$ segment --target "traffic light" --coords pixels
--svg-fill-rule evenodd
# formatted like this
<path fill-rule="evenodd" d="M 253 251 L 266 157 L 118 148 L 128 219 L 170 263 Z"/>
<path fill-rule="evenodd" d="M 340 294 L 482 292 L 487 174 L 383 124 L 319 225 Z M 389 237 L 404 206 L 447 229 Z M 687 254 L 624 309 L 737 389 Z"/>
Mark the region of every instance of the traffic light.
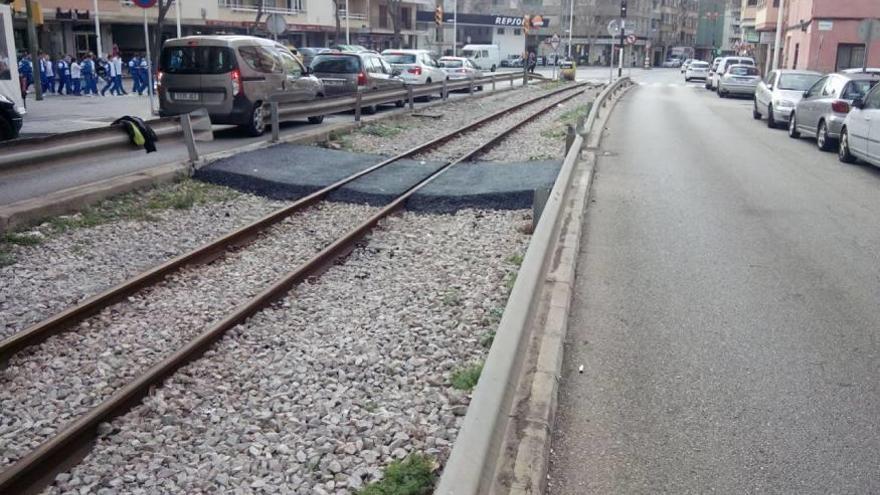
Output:
<path fill-rule="evenodd" d="M 626 18 L 627 16 L 627 0 L 621 0 L 621 7 L 620 17 L 622 18 Z"/>
<path fill-rule="evenodd" d="M 526 15 L 523 18 L 523 24 L 522 24 L 524 35 L 528 35 L 531 25 L 531 21 L 530 16 Z"/>
<path fill-rule="evenodd" d="M 443 22 L 443 10 L 442 6 L 437 6 L 435 10 L 435 24 L 438 26 L 442 26 Z"/>

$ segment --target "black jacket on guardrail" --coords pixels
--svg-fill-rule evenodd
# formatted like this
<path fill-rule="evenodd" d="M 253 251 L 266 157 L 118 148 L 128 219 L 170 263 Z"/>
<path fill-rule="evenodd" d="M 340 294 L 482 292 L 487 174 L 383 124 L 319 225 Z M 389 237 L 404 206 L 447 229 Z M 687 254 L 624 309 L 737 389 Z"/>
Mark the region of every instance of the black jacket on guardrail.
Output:
<path fill-rule="evenodd" d="M 147 153 L 156 151 L 155 141 L 158 141 L 158 137 L 150 126 L 144 122 L 141 118 L 132 116 L 123 116 L 112 123 L 111 125 L 118 126 L 123 126 L 128 134 L 133 144 L 144 147 Z"/>

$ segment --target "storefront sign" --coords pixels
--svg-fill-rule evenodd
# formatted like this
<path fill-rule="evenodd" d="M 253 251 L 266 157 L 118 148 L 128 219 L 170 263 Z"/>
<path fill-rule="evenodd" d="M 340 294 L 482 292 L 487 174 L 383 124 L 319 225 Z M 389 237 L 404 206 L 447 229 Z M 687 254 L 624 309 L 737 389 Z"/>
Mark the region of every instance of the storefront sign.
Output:
<path fill-rule="evenodd" d="M 518 27 L 522 27 L 523 21 L 523 16 L 490 15 L 478 14 L 467 14 L 459 13 L 457 17 L 457 23 L 461 25 L 503 26 Z M 435 12 L 433 11 L 417 11 L 416 16 L 417 22 L 434 23 L 434 18 Z M 454 17 L 452 13 L 448 12 L 443 12 L 443 24 L 452 24 Z M 550 19 L 545 16 L 541 16 L 541 27 L 549 27 L 550 23 Z M 539 16 L 539 13 L 533 13 L 532 16 Z"/>

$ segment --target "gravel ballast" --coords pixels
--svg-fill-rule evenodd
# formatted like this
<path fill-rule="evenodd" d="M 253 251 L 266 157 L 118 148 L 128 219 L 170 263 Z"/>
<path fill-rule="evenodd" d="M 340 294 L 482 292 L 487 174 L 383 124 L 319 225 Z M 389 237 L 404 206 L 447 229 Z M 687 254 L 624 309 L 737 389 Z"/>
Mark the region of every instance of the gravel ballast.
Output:
<path fill-rule="evenodd" d="M 343 147 L 350 150 L 373 154 L 392 155 L 405 151 L 423 143 L 425 140 L 439 135 L 438 128 L 448 132 L 496 112 L 538 96 L 560 88 L 558 84 L 540 84 L 484 97 L 452 102 L 425 110 L 426 114 L 439 115 L 439 118 L 410 116 L 400 117 L 366 125 L 357 131 L 342 136 L 339 141 Z"/>
<path fill-rule="evenodd" d="M 372 207 L 339 203 L 323 203 L 294 215 L 269 230 L 251 244 L 207 265 L 189 267 L 172 275 L 162 282 L 106 309 L 76 326 L 73 331 L 52 337 L 40 345 L 16 354 L 0 374 L 0 465 L 7 465 L 35 447 L 60 427 L 110 395 L 138 372 L 147 368 L 224 316 L 235 306 L 259 292 L 375 211 Z"/>
<path fill-rule="evenodd" d="M 507 296 L 509 282 L 529 238 L 520 231 L 529 221 L 528 210 L 498 212 L 463 210 L 454 215 L 399 214 L 382 222 L 364 245 L 313 282 L 298 286 L 286 297 L 233 330 L 201 359 L 181 369 L 134 410 L 103 427 L 96 447 L 78 466 L 58 476 L 48 493 L 300 493 L 304 494 L 349 493 L 379 476 L 389 462 L 419 451 L 444 462 L 467 408 L 469 393 L 453 389 L 449 380 L 454 371 L 481 360 L 487 351 L 480 341 L 494 328 Z"/>
<path fill-rule="evenodd" d="M 171 209 L 151 213 L 156 221 L 134 220 L 117 221 L 93 227 L 73 229 L 58 235 L 44 236 L 40 227 L 33 229 L 34 235 L 45 239 L 38 245 L 13 247 L 16 263 L 0 268 L 0 339 L 5 338 L 148 268 L 192 249 L 281 207 L 283 203 L 251 195 L 234 193 L 234 197 L 224 201 L 196 205 L 187 210 Z"/>

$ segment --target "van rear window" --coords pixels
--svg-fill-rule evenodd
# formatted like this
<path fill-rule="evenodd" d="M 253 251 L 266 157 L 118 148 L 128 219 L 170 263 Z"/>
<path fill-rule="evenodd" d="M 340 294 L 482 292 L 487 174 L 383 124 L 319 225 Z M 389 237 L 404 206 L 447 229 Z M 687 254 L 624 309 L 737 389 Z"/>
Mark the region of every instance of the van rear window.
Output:
<path fill-rule="evenodd" d="M 343 74 L 348 74 L 360 72 L 361 68 L 359 58 L 355 56 L 339 55 L 329 55 L 326 54 L 315 57 L 311 65 L 313 72 L 320 73 Z"/>
<path fill-rule="evenodd" d="M 398 53 L 386 53 L 381 56 L 388 62 L 392 64 L 416 64 L 416 55 L 412 54 Z"/>
<path fill-rule="evenodd" d="M 163 48 L 160 60 L 160 69 L 164 72 L 170 74 L 220 74 L 229 72 L 236 68 L 235 54 L 231 48 L 214 46 L 174 46 Z"/>

